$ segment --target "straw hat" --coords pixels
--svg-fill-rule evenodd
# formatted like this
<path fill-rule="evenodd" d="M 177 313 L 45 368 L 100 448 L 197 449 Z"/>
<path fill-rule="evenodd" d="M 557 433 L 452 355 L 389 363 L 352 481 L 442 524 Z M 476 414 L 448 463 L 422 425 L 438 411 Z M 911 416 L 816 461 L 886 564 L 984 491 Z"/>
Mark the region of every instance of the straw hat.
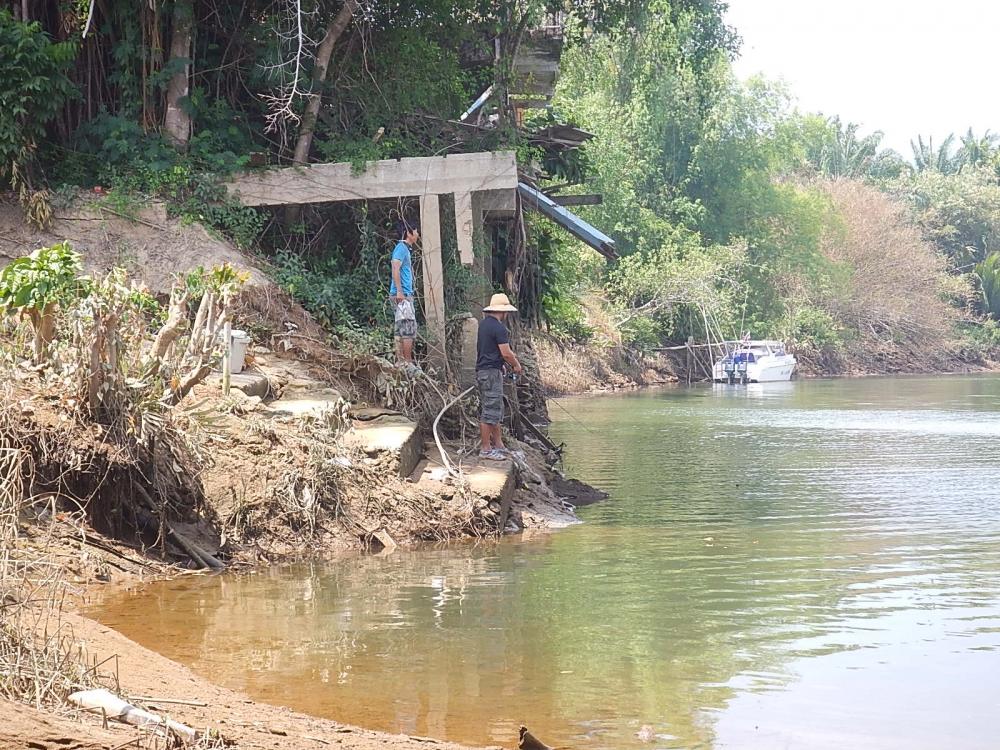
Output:
<path fill-rule="evenodd" d="M 517 308 L 511 304 L 507 295 L 501 293 L 492 295 L 489 306 L 483 308 L 483 312 L 517 312 Z"/>

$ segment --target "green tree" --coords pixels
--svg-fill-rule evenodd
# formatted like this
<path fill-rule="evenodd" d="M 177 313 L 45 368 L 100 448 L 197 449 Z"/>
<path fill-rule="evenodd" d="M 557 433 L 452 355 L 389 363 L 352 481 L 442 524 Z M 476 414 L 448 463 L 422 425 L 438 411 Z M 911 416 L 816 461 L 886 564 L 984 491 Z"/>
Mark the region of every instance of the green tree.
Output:
<path fill-rule="evenodd" d="M 923 136 L 918 135 L 916 142 L 911 140 L 914 164 L 917 172 L 927 172 L 932 171 L 947 175 L 956 173 L 961 169 L 963 162 L 953 148 L 955 138 L 953 134 L 949 134 L 941 143 L 939 147 L 934 147 L 933 138 L 929 135 L 925 143 Z"/>
<path fill-rule="evenodd" d="M 876 131 L 864 136 L 859 135 L 860 126 L 856 123 L 843 123 L 837 115 L 828 120 L 831 127 L 831 138 L 823 144 L 815 160 L 816 165 L 823 174 L 834 177 L 844 177 L 858 179 L 866 177 L 871 171 L 879 155 L 879 147 L 884 136 L 883 131 Z"/>
<path fill-rule="evenodd" d="M 70 43 L 53 43 L 37 24 L 15 21 L 7 9 L 0 9 L 0 180 L 6 179 L 17 193 L 28 218 L 37 224 L 47 224 L 50 214 L 44 193 L 38 190 L 38 181 L 34 171 L 35 154 L 48 124 L 59 112 L 63 103 L 75 91 L 67 75 L 76 48 Z"/>
<path fill-rule="evenodd" d="M 982 293 L 981 303 L 983 311 L 988 314 L 995 320 L 1000 320 L 1000 253 L 993 253 L 975 266 L 975 273 L 979 280 Z"/>
<path fill-rule="evenodd" d="M 961 145 L 956 155 L 963 167 L 971 166 L 977 167 L 989 164 L 997 154 L 997 144 L 1000 140 L 1000 136 L 987 130 L 980 136 L 976 136 L 970 127 L 965 135 L 960 136 Z"/>
<path fill-rule="evenodd" d="M 937 170 L 926 170 L 889 183 L 888 191 L 907 204 L 916 223 L 950 261 L 953 269 L 968 271 L 972 264 L 982 262 L 990 254 L 1000 249 L 1000 187 L 991 168 L 966 168 L 960 173 L 945 174 Z"/>
<path fill-rule="evenodd" d="M 702 210 L 686 193 L 695 154 L 719 98 L 728 84 L 728 60 L 736 42 L 722 22 L 721 11 L 717 4 L 677 3 L 649 0 L 627 21 L 606 32 L 583 39 L 564 53 L 555 105 L 560 112 L 597 136 L 587 147 L 588 187 L 604 194 L 604 204 L 585 213 L 616 236 L 621 252 L 650 251 L 674 240 L 677 229 L 696 227 Z"/>

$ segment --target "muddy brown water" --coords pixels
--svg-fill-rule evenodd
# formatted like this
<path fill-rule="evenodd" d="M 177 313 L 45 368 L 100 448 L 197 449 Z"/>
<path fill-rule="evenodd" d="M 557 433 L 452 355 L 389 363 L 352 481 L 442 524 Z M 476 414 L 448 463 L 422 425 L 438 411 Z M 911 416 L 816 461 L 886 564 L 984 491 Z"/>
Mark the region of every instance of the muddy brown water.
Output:
<path fill-rule="evenodd" d="M 103 622 L 218 682 L 271 702 L 377 729 L 511 747 L 521 721 L 549 744 L 586 750 L 634 747 L 864 749 L 997 748 L 1000 732 L 1000 377 L 981 376 L 800 382 L 762 386 L 673 389 L 560 401 L 585 427 L 553 408 L 555 438 L 567 442 L 570 472 L 611 492 L 610 500 L 580 510 L 586 523 L 560 532 L 475 546 L 466 545 L 268 570 L 244 577 L 221 576 L 155 584 L 135 594 L 113 594 L 95 614 Z"/>

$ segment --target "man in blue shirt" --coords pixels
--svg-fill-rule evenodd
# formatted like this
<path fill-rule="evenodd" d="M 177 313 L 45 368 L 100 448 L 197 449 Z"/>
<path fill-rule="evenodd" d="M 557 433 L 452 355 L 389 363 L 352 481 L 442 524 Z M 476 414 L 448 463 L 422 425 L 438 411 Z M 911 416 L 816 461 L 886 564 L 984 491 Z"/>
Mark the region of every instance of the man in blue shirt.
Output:
<path fill-rule="evenodd" d="M 419 227 L 415 222 L 402 220 L 398 223 L 398 241 L 393 252 L 391 262 L 391 283 L 389 292 L 394 311 L 394 322 L 397 360 L 413 364 L 413 348 L 417 327 L 413 299 L 414 295 L 411 248 L 419 239 Z"/>

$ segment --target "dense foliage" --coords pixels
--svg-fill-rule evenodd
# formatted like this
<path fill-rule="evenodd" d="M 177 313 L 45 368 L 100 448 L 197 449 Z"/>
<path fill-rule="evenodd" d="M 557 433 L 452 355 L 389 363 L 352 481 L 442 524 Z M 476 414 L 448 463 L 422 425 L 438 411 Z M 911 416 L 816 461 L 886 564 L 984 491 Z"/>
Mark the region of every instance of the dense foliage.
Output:
<path fill-rule="evenodd" d="M 1000 149 L 995 134 L 970 132 L 938 142 L 917 135 L 907 156 L 882 148 L 882 135 L 832 117 L 798 112 L 789 93 L 766 80 L 737 81 L 730 64 L 740 45 L 719 0 L 458 0 L 408 0 L 387 4 L 338 0 L 217 2 L 211 0 L 75 3 L 42 0 L 22 19 L 22 3 L 1 3 L 0 62 L 0 179 L 14 185 L 33 220 L 43 224 L 51 201 L 45 187 L 97 188 L 112 210 L 129 215 L 150 196 L 164 200 L 173 214 L 212 226 L 241 245 L 270 255 L 276 278 L 342 338 L 386 329 L 384 269 L 396 219 L 414 208 L 406 205 L 265 212 L 244 208 L 227 198 L 221 184 L 233 170 L 313 160 L 350 162 L 467 150 L 514 148 L 523 167 L 545 186 L 601 193 L 604 202 L 578 211 L 616 239 L 623 260 L 610 266 L 545 222 L 529 221 L 508 231 L 526 244 L 498 251 L 497 285 L 520 278 L 525 316 L 575 340 L 649 347 L 686 340 L 732 338 L 747 333 L 789 339 L 809 358 L 844 362 L 878 350 L 884 362 L 927 345 L 960 353 L 998 318 L 996 256 L 1000 239 Z M 513 113 L 514 59 L 529 34 L 557 29 L 563 38 L 561 77 L 554 105 L 521 123 Z M 595 135 L 583 150 L 541 146 L 525 133 L 559 123 L 576 124 Z M 493 117 L 461 131 L 445 125 L 490 85 Z M 465 289 L 478 283 L 446 252 L 449 307 L 463 309 Z M 940 325 L 932 325 L 916 311 L 931 311 Z"/>
<path fill-rule="evenodd" d="M 38 223 L 45 223 L 47 212 L 43 196 L 36 197 L 35 153 L 49 123 L 59 112 L 63 104 L 73 91 L 67 74 L 75 49 L 71 42 L 52 43 L 37 23 L 16 23 L 7 9 L 0 7 L 0 185 L 5 178 L 18 194 L 28 218 Z"/>
<path fill-rule="evenodd" d="M 972 356 L 989 324 L 979 315 L 995 315 L 996 254 L 1000 249 L 1000 159 L 995 135 L 972 133 L 937 144 L 919 136 L 914 139 L 912 161 L 881 146 L 882 135 L 832 117 L 799 113 L 787 92 L 763 80 L 736 81 L 728 63 L 734 47 L 719 42 L 694 64 L 686 25 L 658 29 L 655 18 L 647 24 L 625 25 L 589 37 L 563 55 L 563 75 L 555 104 L 558 110 L 597 136 L 585 148 L 589 170 L 583 186 L 604 196 L 603 205 L 582 210 L 592 222 L 614 233 L 625 258 L 614 268 L 563 266 L 578 272 L 566 282 L 576 290 L 576 315 L 562 303 L 554 308 L 553 325 L 579 340 L 595 340 L 594 324 L 615 323 L 624 343 L 647 347 L 696 339 L 736 338 L 745 333 L 790 340 L 803 357 L 826 369 L 896 369 L 926 349 L 936 356 Z"/>

